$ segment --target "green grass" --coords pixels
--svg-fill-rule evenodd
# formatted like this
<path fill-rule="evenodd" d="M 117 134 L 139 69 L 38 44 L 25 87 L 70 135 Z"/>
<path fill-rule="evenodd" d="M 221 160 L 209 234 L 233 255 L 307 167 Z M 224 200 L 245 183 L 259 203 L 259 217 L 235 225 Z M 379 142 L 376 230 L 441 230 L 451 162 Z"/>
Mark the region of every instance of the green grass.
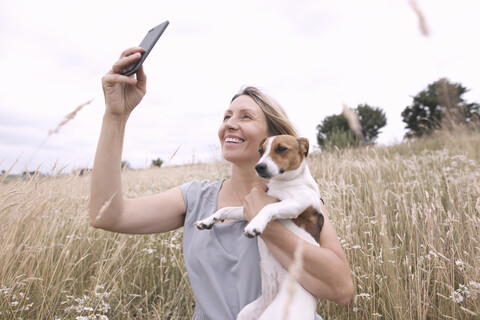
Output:
<path fill-rule="evenodd" d="M 434 137 L 387 147 L 371 147 L 327 152 L 309 155 L 310 168 L 319 185 L 332 221 L 349 260 L 357 295 L 348 307 L 340 307 L 328 301 L 319 301 L 319 313 L 327 319 L 480 319 L 480 134 L 440 133 Z M 135 236 L 111 233 L 89 227 L 88 212 L 89 176 L 63 176 L 57 175 L 3 180 L 0 189 L 0 319 L 74 319 L 79 316 L 100 319 L 101 315 L 113 319 L 191 319 L 194 302 L 182 258 L 182 231 L 144 236 Z M 222 163 L 124 171 L 124 192 L 127 198 L 160 192 L 194 179 L 218 180 L 229 175 L 229 165 Z"/>

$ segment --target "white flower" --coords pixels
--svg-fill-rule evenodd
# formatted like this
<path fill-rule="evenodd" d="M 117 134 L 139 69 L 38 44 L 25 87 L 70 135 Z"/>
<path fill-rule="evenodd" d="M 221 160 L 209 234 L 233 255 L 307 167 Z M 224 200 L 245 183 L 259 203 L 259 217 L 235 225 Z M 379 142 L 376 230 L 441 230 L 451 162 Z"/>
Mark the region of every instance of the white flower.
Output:
<path fill-rule="evenodd" d="M 101 320 L 109 320 L 109 318 L 105 315 L 100 315 L 98 319 Z"/>
<path fill-rule="evenodd" d="M 458 259 L 455 262 L 455 263 L 461 271 L 463 271 L 465 266 L 465 264 L 462 260 Z"/>
<path fill-rule="evenodd" d="M 480 289 L 480 283 L 473 281 L 469 281 L 469 285 L 474 288 L 476 289 Z"/>
<path fill-rule="evenodd" d="M 14 307 L 18 305 L 20 303 L 17 301 L 13 301 L 12 303 L 11 301 L 11 306 Z"/>
<path fill-rule="evenodd" d="M 460 292 L 456 291 L 454 291 L 450 296 L 450 298 L 453 302 L 458 303 L 464 302 L 463 301 L 464 299 Z"/>
<path fill-rule="evenodd" d="M 464 297 L 469 298 L 471 297 L 471 295 L 468 287 L 464 285 L 460 284 L 459 287 L 459 289 L 457 289 L 457 293 L 458 292 L 464 296 Z"/>
<path fill-rule="evenodd" d="M 361 293 L 357 295 L 357 297 L 362 298 L 370 299 L 370 294 L 366 293 Z"/>

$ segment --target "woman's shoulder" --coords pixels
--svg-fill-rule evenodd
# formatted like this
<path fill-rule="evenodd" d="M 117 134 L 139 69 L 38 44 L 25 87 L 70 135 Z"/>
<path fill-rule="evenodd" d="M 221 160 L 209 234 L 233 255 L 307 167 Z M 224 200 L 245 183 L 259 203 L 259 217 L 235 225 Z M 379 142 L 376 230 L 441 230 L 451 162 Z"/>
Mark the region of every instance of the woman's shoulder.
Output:
<path fill-rule="evenodd" d="M 199 181 L 198 179 L 185 184 L 180 187 L 184 200 L 186 210 L 185 225 L 189 225 L 192 224 L 205 215 L 212 214 L 215 210 L 217 206 L 217 202 L 218 194 L 222 184 L 223 180 L 212 182 L 205 180 Z"/>
<path fill-rule="evenodd" d="M 197 200 L 201 198 L 208 198 L 210 199 L 215 198 L 219 191 L 224 180 L 221 180 L 212 182 L 205 180 L 194 180 L 184 184 L 179 187 L 186 203 L 193 200 Z"/>
<path fill-rule="evenodd" d="M 213 189 L 217 189 L 220 187 L 224 180 L 222 180 L 211 182 L 207 180 L 193 180 L 184 184 L 179 187 L 183 194 L 193 192 L 203 192 L 207 190 Z"/>

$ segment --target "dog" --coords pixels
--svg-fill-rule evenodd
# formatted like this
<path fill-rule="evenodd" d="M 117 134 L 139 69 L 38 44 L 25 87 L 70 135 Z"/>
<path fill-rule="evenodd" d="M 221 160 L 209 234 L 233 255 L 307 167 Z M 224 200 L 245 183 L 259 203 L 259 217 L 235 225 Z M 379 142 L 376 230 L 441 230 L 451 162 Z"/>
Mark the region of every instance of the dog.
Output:
<path fill-rule="evenodd" d="M 319 237 L 324 221 L 320 203 L 321 199 L 318 187 L 309 170 L 306 159 L 309 148 L 309 141 L 305 138 L 298 138 L 288 135 L 280 135 L 266 138 L 261 142 L 259 152 L 261 157 L 255 167 L 258 176 L 269 180 L 267 194 L 279 200 L 279 202 L 267 205 L 248 223 L 244 230 L 246 236 L 252 238 L 262 234 L 268 223 L 276 218 L 286 227 L 299 237 L 319 247 Z M 262 239 L 258 237 L 258 244 L 261 261 L 262 295 L 256 300 L 245 306 L 237 316 L 237 320 L 299 319 L 315 319 L 316 298 L 302 287 L 297 281 L 291 282 L 291 276 L 269 251 Z M 239 220 L 244 220 L 243 207 L 226 207 L 219 210 L 209 217 L 195 223 L 196 227 L 202 230 L 212 228 L 215 223 L 224 221 L 228 219 Z M 285 307 L 288 303 L 289 308 L 287 313 Z M 293 291 L 289 284 L 294 283 Z M 292 297 L 290 292 L 295 292 Z"/>

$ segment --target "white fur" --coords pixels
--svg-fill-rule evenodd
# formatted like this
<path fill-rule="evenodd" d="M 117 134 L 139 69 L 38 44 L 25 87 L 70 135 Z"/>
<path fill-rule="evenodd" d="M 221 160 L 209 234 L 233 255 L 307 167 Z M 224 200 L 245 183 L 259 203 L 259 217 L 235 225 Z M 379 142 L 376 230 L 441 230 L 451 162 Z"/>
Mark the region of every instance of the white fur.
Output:
<path fill-rule="evenodd" d="M 262 233 L 269 222 L 274 219 L 278 219 L 282 224 L 302 239 L 318 246 L 317 242 L 310 234 L 293 223 L 290 219 L 296 218 L 311 205 L 321 214 L 320 197 L 318 186 L 312 177 L 305 159 L 298 169 L 280 174 L 278 166 L 269 155 L 274 136 L 267 141 L 267 146 L 263 155 L 259 162 L 267 165 L 267 169 L 272 177 L 268 185 L 269 189 L 267 193 L 271 196 L 280 200 L 279 202 L 267 205 L 255 216 L 245 228 L 244 233 L 250 237 L 256 236 Z M 290 298 L 287 286 L 291 280 L 288 272 L 276 259 L 268 249 L 262 239 L 258 238 L 262 284 L 262 295 L 256 300 L 244 307 L 238 315 L 237 320 L 280 320 L 287 319 L 292 320 L 315 319 L 316 298 L 303 288 L 299 283 L 295 282 L 294 296 L 289 305 L 288 318 L 284 318 L 285 305 Z M 200 229 L 211 228 L 216 222 L 229 219 L 238 220 L 244 220 L 242 207 L 227 207 L 219 210 L 209 217 L 194 224 Z"/>

